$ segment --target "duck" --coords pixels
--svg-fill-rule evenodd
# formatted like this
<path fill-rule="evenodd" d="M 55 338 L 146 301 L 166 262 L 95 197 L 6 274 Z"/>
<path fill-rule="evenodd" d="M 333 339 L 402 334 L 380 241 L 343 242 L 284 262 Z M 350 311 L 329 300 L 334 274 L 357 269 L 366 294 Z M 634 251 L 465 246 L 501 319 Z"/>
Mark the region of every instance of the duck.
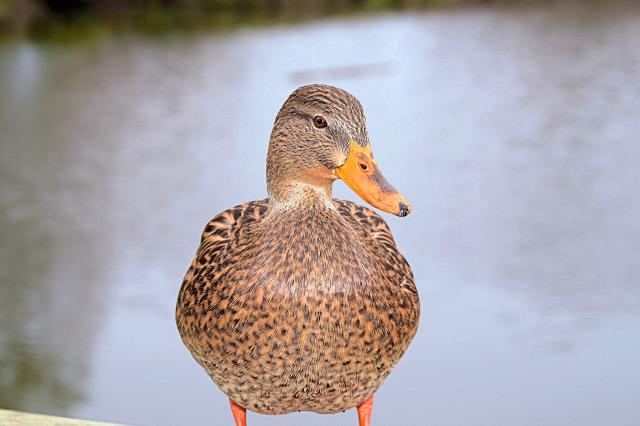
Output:
<path fill-rule="evenodd" d="M 276 415 L 302 411 L 329 414 L 356 408 L 359 426 L 370 426 L 374 395 L 408 348 L 417 331 L 420 312 L 419 298 L 411 267 L 397 247 L 389 226 L 379 214 L 357 203 L 332 197 L 332 185 L 339 178 L 368 204 L 384 212 L 404 217 L 411 212 L 411 204 L 384 178 L 372 153 L 362 106 L 356 97 L 340 88 L 322 84 L 312 84 L 297 88 L 286 100 L 276 116 L 269 142 L 266 163 L 267 198 L 237 205 L 215 216 L 204 228 L 199 246 L 180 288 L 176 306 L 176 324 L 183 343 L 194 358 L 228 398 L 235 426 L 247 426 L 247 412 Z"/>

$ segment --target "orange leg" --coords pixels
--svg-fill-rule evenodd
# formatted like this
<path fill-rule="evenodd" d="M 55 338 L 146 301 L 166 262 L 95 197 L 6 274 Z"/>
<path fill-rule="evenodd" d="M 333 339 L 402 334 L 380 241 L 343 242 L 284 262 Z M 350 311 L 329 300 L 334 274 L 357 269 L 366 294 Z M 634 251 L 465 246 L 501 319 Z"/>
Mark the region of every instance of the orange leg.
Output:
<path fill-rule="evenodd" d="M 357 406 L 357 410 L 359 422 L 359 426 L 370 426 L 372 407 L 373 409 L 373 396 L 367 397 L 367 399 Z"/>
<path fill-rule="evenodd" d="M 230 399 L 230 403 L 231 409 L 236 426 L 247 426 L 246 419 L 246 409 L 236 403 Z"/>

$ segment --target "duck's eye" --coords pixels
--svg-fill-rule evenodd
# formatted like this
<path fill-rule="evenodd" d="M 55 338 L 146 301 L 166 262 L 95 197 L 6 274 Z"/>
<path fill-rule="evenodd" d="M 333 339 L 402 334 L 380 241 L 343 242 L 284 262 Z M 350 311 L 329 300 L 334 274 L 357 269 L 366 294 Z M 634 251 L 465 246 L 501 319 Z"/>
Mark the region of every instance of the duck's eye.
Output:
<path fill-rule="evenodd" d="M 313 121 L 314 125 L 318 128 L 323 128 L 327 127 L 327 121 L 321 116 L 315 116 L 313 119 Z"/>

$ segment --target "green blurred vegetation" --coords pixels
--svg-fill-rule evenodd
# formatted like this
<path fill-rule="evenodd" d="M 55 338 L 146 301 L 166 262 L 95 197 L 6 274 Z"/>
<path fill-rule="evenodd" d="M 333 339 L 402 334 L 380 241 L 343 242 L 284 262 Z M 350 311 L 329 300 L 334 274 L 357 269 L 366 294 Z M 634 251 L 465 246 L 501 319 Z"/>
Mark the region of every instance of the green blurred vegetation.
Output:
<path fill-rule="evenodd" d="M 222 30 L 244 25 L 302 21 L 322 17 L 359 12 L 450 6 L 465 3 L 486 3 L 486 0 L 270 0 L 0 0 L 0 36 L 26 36 L 41 40 L 70 40 L 91 38 L 106 32 L 139 31 L 150 33 L 165 33 L 169 31 L 192 31 L 218 29 Z"/>

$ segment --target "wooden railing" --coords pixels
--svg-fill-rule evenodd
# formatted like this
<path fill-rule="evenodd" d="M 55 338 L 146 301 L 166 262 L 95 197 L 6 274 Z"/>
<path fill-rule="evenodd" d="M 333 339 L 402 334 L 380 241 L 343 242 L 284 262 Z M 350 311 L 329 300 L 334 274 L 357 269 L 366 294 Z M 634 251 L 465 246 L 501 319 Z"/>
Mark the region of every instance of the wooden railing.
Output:
<path fill-rule="evenodd" d="M 83 420 L 59 417 L 45 415 L 20 412 L 0 409 L 0 425 L 5 426 L 83 426 L 119 426 L 112 423 L 105 423 Z"/>

